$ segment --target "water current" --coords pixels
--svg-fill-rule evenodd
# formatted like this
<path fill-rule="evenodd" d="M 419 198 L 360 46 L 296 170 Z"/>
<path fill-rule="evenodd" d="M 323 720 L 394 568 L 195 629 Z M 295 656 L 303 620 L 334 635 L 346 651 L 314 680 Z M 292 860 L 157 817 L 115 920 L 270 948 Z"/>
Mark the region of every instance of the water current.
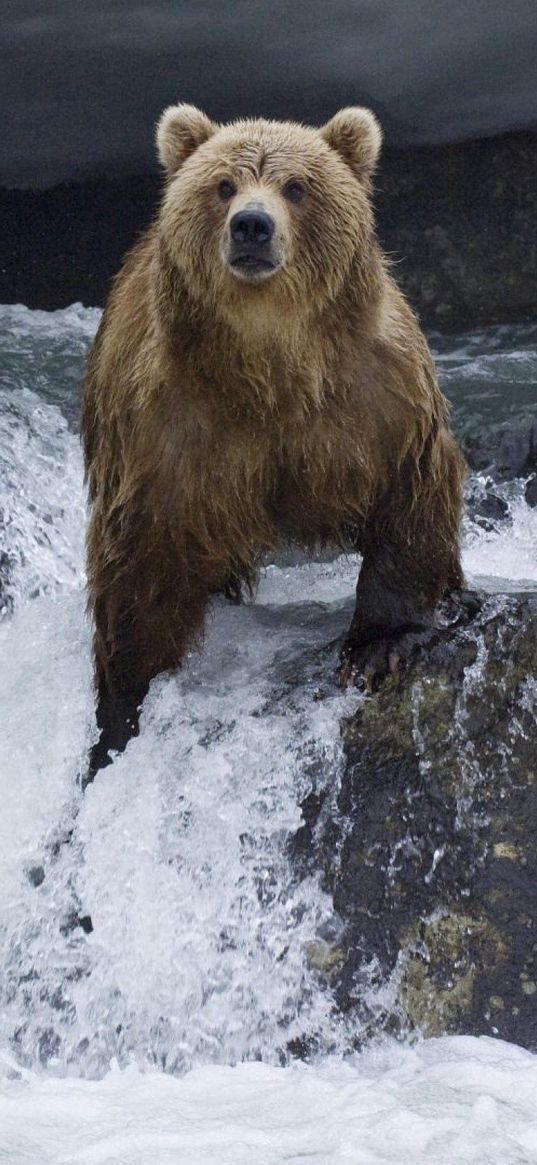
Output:
<path fill-rule="evenodd" d="M 231 1163 L 432 1161 L 537 1162 L 537 1057 L 499 1041 L 458 1037 L 410 1045 L 385 1043 L 357 1051 L 357 1032 L 338 1014 L 314 953 L 339 934 L 332 901 L 315 876 L 298 877 L 289 856 L 289 841 L 301 824 L 301 803 L 310 792 L 336 793 L 341 769 L 340 722 L 363 698 L 356 692 L 343 695 L 333 682 L 338 642 L 350 618 L 358 561 L 354 556 L 305 563 L 299 558 L 266 564 L 255 601 L 238 608 L 216 599 L 203 647 L 177 676 L 156 679 L 144 704 L 140 735 L 82 796 L 78 780 L 95 733 L 88 624 L 85 613 L 83 552 L 85 505 L 77 422 L 83 360 L 100 314 L 76 305 L 53 314 L 12 307 L 0 308 L 0 853 L 0 1160 L 9 1163 Z M 475 438 L 481 428 L 526 422 L 537 401 L 537 326 L 524 325 L 432 340 L 458 432 Z M 524 501 L 524 480 L 498 486 L 508 511 L 484 524 L 465 518 L 464 558 L 469 580 L 494 591 L 537 587 L 537 514 Z M 313 1036 L 317 1055 L 307 1064 L 295 1061 L 291 1052 Z M 486 477 L 474 478 L 472 491 L 486 491 Z"/>

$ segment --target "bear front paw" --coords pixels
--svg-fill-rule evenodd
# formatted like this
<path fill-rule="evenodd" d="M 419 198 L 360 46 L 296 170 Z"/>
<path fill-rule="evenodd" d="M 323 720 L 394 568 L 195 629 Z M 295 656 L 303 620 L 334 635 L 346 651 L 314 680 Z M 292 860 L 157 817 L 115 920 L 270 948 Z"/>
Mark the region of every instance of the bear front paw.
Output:
<path fill-rule="evenodd" d="M 381 683 L 390 675 L 398 679 L 415 653 L 430 639 L 432 628 L 421 628 L 410 630 L 395 631 L 368 641 L 347 638 L 341 652 L 338 674 L 341 687 L 355 686 L 371 693 L 377 690 Z"/>

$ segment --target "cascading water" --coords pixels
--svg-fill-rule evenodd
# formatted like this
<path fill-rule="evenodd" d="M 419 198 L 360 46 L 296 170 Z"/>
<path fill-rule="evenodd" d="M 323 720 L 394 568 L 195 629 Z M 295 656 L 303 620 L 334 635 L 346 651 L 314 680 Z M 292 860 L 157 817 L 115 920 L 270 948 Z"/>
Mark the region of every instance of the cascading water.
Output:
<path fill-rule="evenodd" d="M 0 463 L 2 655 L 0 678 L 0 939 L 3 971 L 0 992 L 0 1159 L 18 1165 L 24 1161 L 181 1162 L 300 1161 L 505 1160 L 507 1127 L 515 1161 L 529 1161 L 537 1140 L 522 1100 L 502 1126 L 495 1109 L 536 1079 L 537 1063 L 529 1054 L 512 1048 L 500 1066 L 488 1042 L 445 1040 L 420 1050 L 389 1046 L 342 1062 L 360 1035 L 335 1009 L 327 967 L 336 955 L 340 924 L 318 874 L 298 875 L 288 847 L 301 823 L 301 804 L 309 794 L 335 797 L 342 767 L 339 721 L 357 708 L 359 693 L 341 694 L 334 679 L 338 640 L 349 622 L 358 562 L 354 557 L 266 567 L 255 603 L 236 608 L 216 600 L 201 652 L 193 653 L 181 674 L 156 680 L 144 705 L 140 735 L 82 796 L 78 779 L 95 733 L 88 624 L 84 608 L 83 541 L 85 510 L 80 451 L 76 434 L 77 386 L 99 312 L 76 307 L 50 314 L 12 307 L 1 309 Z M 535 396 L 537 334 L 528 325 L 439 342 L 439 364 L 460 427 L 469 397 L 469 425 L 499 420 L 508 389 L 510 415 L 524 419 Z M 537 512 L 526 505 L 521 481 L 498 487 L 509 511 L 505 520 L 465 524 L 466 568 L 490 589 L 534 588 L 537 583 Z M 93 1096 L 97 1124 L 79 1137 L 65 1106 L 85 1107 Z M 429 1121 L 412 1100 L 414 1083 L 426 1079 L 438 1103 Z M 465 1156 L 487 1122 L 495 1128 L 488 1158 Z M 47 1104 L 57 1121 L 57 1138 L 48 1138 L 40 1114 Z M 460 1141 L 458 1156 L 443 1157 L 443 1128 Z M 37 1140 L 21 1131 L 34 1098 Z M 479 1062 L 486 1096 L 481 1108 L 472 1066 Z M 312 1066 L 292 1063 L 296 1051 L 313 1055 Z M 462 1078 L 468 1083 L 450 1108 L 449 1095 Z M 114 1105 L 133 1129 L 131 1137 L 113 1113 Z M 490 392 L 490 378 L 502 382 L 498 400 Z M 391 1114 L 383 1130 L 372 1112 Z M 13 1096 L 20 1107 L 22 1126 L 14 1119 Z M 327 1115 L 340 1105 L 339 1122 Z"/>

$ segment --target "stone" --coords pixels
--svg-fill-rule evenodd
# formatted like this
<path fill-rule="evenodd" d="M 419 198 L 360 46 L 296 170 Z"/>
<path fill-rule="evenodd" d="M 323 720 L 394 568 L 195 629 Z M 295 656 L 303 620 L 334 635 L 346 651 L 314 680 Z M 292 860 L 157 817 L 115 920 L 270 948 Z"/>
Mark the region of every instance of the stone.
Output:
<path fill-rule="evenodd" d="M 526 502 L 530 507 L 535 508 L 537 505 L 537 475 L 534 475 L 527 483 L 525 489 L 525 494 L 524 494 Z"/>
<path fill-rule="evenodd" d="M 537 418 L 532 417 L 525 423 L 521 423 L 513 427 L 506 425 L 487 431 L 482 442 L 471 439 L 462 443 L 469 467 L 479 473 L 490 472 L 496 481 L 508 480 L 529 475 L 537 471 Z"/>
<path fill-rule="evenodd" d="M 376 694 L 364 696 L 355 714 L 342 724 L 344 763 L 340 786 L 308 800 L 295 854 L 298 861 L 320 869 L 342 927 L 328 977 L 339 1006 L 356 1029 L 358 1042 L 379 1030 L 401 1033 L 417 1030 L 430 1036 L 446 1032 L 496 1035 L 537 1050 L 537 844 L 537 596 L 465 593 L 445 609 L 445 623 L 399 681 L 389 680 Z"/>

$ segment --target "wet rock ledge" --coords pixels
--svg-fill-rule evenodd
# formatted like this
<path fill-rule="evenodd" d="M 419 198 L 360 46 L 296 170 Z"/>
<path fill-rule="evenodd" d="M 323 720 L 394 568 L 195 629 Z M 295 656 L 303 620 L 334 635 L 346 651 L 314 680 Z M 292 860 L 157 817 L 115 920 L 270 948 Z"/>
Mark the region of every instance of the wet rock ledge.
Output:
<path fill-rule="evenodd" d="M 537 1037 L 537 595 L 492 596 L 467 592 L 446 614 L 447 625 L 399 684 L 391 680 L 376 694 L 365 699 L 354 717 L 342 724 L 345 764 L 339 791 L 308 799 L 304 807 L 305 825 L 295 840 L 299 860 L 321 870 L 345 929 L 336 946 L 325 952 L 324 973 L 330 978 L 339 1006 L 365 1035 L 381 1027 L 393 1031 L 418 1029 L 428 1036 L 446 1032 L 496 1035 L 536 1049 Z"/>

